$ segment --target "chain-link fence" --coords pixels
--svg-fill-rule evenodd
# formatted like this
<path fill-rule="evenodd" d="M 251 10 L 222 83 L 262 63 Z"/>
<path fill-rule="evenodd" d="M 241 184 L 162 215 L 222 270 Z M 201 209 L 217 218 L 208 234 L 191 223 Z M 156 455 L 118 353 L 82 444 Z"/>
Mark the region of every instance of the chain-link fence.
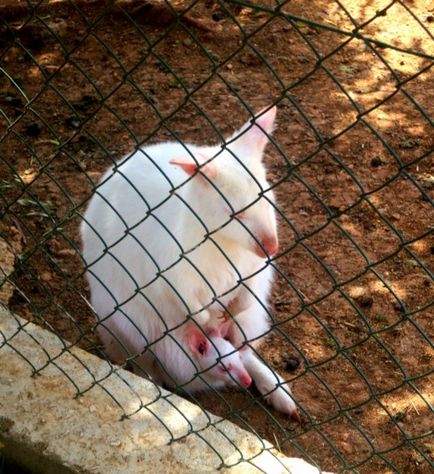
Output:
<path fill-rule="evenodd" d="M 434 291 L 433 40 L 434 10 L 430 1 L 231 1 L 21 1 L 4 0 L 0 4 L 0 93 L 1 303 L 66 339 L 64 351 L 75 345 L 119 362 L 185 394 L 189 382 L 187 365 L 192 364 L 194 381 L 209 386 L 206 392 L 188 394 L 197 404 L 270 440 L 285 454 L 301 456 L 325 469 L 368 473 L 391 472 L 430 472 L 434 466 L 433 370 Z M 282 377 L 270 391 L 261 387 L 261 378 L 244 355 L 248 350 Z M 302 422 L 292 421 L 293 407 L 273 405 L 273 395 L 290 386 Z M 248 386 L 252 377 L 257 387 L 218 391 L 218 380 Z M 259 160 L 265 136 L 269 142 L 263 162 L 268 174 L 266 181 Z M 87 392 L 103 381 L 93 373 Z M 274 237 L 274 213 L 278 220 L 279 248 Z M 128 418 L 132 413 L 120 404 L 120 415 Z M 88 242 L 84 256 L 80 225 Z M 220 221 L 220 206 L 225 207 L 227 221 Z M 242 371 L 228 373 L 229 361 Z M 84 274 L 90 274 L 92 301 Z M 211 353 L 205 366 L 201 362 L 207 350 Z M 37 374 L 45 371 L 28 361 Z M 76 387 L 73 374 L 63 374 Z M 244 304 L 256 312 L 246 316 Z M 275 281 L 270 292 L 271 267 Z"/>

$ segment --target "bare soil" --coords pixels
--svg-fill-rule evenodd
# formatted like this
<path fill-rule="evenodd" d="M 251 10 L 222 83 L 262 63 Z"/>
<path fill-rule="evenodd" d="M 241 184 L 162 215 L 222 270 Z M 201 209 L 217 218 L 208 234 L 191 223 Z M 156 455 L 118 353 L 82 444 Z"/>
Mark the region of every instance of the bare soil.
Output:
<path fill-rule="evenodd" d="M 80 215 L 102 171 L 140 144 L 175 139 L 207 144 L 221 140 L 249 118 L 247 106 L 254 112 L 272 103 L 278 103 L 278 123 L 265 160 L 279 203 L 281 252 L 275 262 L 278 271 L 272 297 L 275 328 L 260 353 L 288 381 L 304 414 L 301 426 L 262 405 L 256 393 L 227 392 L 197 396 L 202 406 L 258 433 L 292 456 L 302 456 L 328 470 L 338 471 L 355 468 L 362 474 L 402 472 L 423 474 L 432 472 L 434 449 L 434 362 L 434 234 L 434 168 L 433 158 L 434 76 L 432 60 L 309 25 L 251 9 L 210 1 L 195 3 L 183 20 L 175 23 L 162 4 L 124 1 L 124 10 L 106 8 L 102 2 L 58 2 L 40 7 L 31 21 L 26 10 L 4 0 L 0 2 L 2 19 L 0 45 L 3 74 L 0 78 L 0 196 L 4 214 L 0 230 L 3 239 L 15 254 L 15 269 L 10 279 L 15 289 L 8 304 L 16 313 L 50 328 L 71 342 L 97 352 L 98 342 L 92 331 L 95 319 L 87 302 L 88 291 L 83 275 L 78 229 Z M 359 24 L 367 22 L 360 34 L 402 48 L 433 54 L 433 5 L 428 1 L 390 2 L 375 0 L 343 1 L 348 13 L 335 1 L 287 1 L 281 11 L 348 32 L 355 29 L 348 14 Z M 275 1 L 256 2 L 264 8 L 275 8 Z M 179 11 L 192 4 L 182 0 L 175 5 Z"/>

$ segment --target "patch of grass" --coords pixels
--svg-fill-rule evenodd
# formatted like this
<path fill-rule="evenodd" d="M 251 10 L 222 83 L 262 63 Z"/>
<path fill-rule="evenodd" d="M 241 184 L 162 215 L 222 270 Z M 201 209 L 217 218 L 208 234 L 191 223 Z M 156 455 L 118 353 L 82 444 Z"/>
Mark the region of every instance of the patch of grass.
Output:
<path fill-rule="evenodd" d="M 378 322 L 386 322 L 387 320 L 386 316 L 384 315 L 385 314 L 379 313 L 375 315 L 375 320 Z"/>

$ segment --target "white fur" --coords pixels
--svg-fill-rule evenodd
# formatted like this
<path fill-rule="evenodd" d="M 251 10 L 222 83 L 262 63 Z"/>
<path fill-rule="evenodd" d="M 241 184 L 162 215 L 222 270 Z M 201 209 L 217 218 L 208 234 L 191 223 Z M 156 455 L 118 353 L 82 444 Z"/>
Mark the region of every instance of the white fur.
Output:
<path fill-rule="evenodd" d="M 207 332 L 218 329 L 223 311 L 229 307 L 236 320 L 228 334 L 232 347 L 241 347 L 246 341 L 255 340 L 254 345 L 270 329 L 266 309 L 273 276 L 263 252 L 277 245 L 277 231 L 272 192 L 261 193 L 269 188 L 261 158 L 273 126 L 276 111 L 274 107 L 257 118 L 253 127 L 249 122 L 228 140 L 225 146 L 201 147 L 189 144 L 165 143 L 146 147 L 123 159 L 103 176 L 85 214 L 81 229 L 83 241 L 83 256 L 87 265 L 92 304 L 99 318 L 99 332 L 108 356 L 114 360 L 123 360 L 131 354 L 141 354 L 138 360 L 145 371 L 157 381 L 172 385 L 191 381 L 196 370 L 188 361 L 190 354 L 186 342 L 191 317 Z M 245 356 L 256 384 L 260 387 L 265 378 L 268 392 L 270 382 L 257 358 Z M 190 177 L 186 169 L 194 162 L 200 162 L 199 172 Z M 209 376 L 209 383 L 219 387 L 228 380 Z M 202 388 L 193 383 L 187 385 L 191 391 Z M 231 214 L 240 212 L 244 214 L 234 219 Z"/>
<path fill-rule="evenodd" d="M 221 388 L 228 386 L 249 387 L 252 380 L 241 359 L 241 353 L 228 341 L 218 336 L 212 335 L 204 336 L 207 342 L 207 348 L 203 356 L 189 346 L 188 330 L 180 341 L 180 345 L 174 344 L 172 339 L 164 337 L 164 343 L 156 346 L 155 358 L 152 354 L 146 352 L 141 356 L 133 358 L 134 362 L 133 367 L 135 372 L 139 375 L 150 376 L 156 381 L 169 387 L 176 387 L 191 393 L 206 390 L 212 387 Z M 169 372 L 169 367 L 176 367 L 175 371 Z M 163 350 L 160 356 L 159 350 Z"/>
<path fill-rule="evenodd" d="M 297 408 L 291 397 L 291 392 L 289 388 L 281 377 L 259 359 L 251 349 L 249 348 L 240 351 L 241 360 L 245 368 L 254 381 L 258 390 L 264 397 L 265 401 L 279 411 L 290 415 L 295 419 L 299 420 Z"/>

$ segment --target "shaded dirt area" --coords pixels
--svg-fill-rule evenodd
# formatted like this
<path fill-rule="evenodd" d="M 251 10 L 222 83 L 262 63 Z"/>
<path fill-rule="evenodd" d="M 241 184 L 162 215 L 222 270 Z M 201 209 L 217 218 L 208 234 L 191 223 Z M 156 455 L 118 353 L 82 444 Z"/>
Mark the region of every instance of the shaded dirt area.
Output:
<path fill-rule="evenodd" d="M 281 10 L 311 20 L 311 24 L 270 15 L 266 11 L 230 6 L 224 2 L 197 2 L 182 21 L 173 22 L 150 4 L 137 2 L 109 12 L 98 2 L 47 5 L 31 20 L 2 0 L 0 53 L 3 73 L 0 79 L 0 195 L 3 212 L 0 247 L 15 255 L 15 269 L 9 278 L 15 290 L 8 304 L 16 313 L 50 328 L 71 342 L 93 351 L 98 342 L 93 334 L 94 317 L 87 302 L 88 290 L 82 276 L 78 230 L 80 214 L 103 170 L 139 144 L 174 139 L 207 144 L 229 134 L 249 118 L 246 106 L 255 112 L 273 102 L 278 104 L 278 124 L 266 158 L 270 181 L 275 187 L 280 214 L 281 251 L 275 262 L 277 273 L 272 299 L 275 328 L 260 353 L 290 384 L 305 416 L 301 426 L 261 405 L 256 394 L 228 392 L 197 397 L 204 407 L 262 435 L 286 453 L 317 462 L 323 469 L 339 471 L 357 466 L 359 473 L 429 473 L 434 462 L 433 416 L 434 260 L 434 164 L 433 160 L 434 74 L 431 60 L 320 28 L 314 22 L 348 31 L 354 28 L 349 15 L 365 27 L 360 32 L 367 37 L 426 54 L 433 53 L 434 11 L 429 1 L 393 2 L 362 0 L 339 3 L 316 0 L 287 2 Z M 257 5 L 274 9 L 275 2 L 260 1 Z M 173 2 L 177 9 L 190 6 L 190 2 Z"/>

